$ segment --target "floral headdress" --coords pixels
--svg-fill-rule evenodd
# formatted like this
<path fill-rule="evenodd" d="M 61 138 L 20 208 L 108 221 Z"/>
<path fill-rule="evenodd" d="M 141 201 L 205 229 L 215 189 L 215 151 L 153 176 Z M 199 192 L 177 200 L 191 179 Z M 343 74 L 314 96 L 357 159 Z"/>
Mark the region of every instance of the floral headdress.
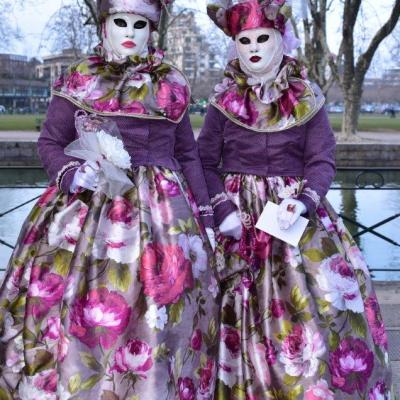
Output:
<path fill-rule="evenodd" d="M 141 15 L 147 18 L 152 22 L 154 27 L 157 27 L 159 22 L 162 8 L 173 2 L 170 0 L 97 0 L 97 8 L 100 19 L 103 19 L 109 15 L 119 13 L 131 13 Z"/>
<path fill-rule="evenodd" d="M 209 16 L 219 28 L 220 28 L 229 36 L 233 37 L 244 30 L 264 27 L 269 28 L 274 28 L 284 35 L 286 30 L 286 23 L 291 15 L 291 8 L 286 0 L 217 0 L 208 4 L 207 11 Z"/>

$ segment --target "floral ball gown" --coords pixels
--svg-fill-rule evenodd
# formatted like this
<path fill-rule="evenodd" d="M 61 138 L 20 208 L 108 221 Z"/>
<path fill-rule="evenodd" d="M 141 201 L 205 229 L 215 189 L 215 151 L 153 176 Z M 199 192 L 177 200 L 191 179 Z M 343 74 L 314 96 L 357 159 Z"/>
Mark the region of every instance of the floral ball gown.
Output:
<path fill-rule="evenodd" d="M 55 84 L 54 93 L 38 146 L 43 164 L 51 179 L 51 184 L 36 204 L 24 224 L 0 290 L 0 398 L 29 400 L 66 399 L 138 400 L 188 398 L 213 399 L 218 341 L 218 285 L 214 275 L 212 251 L 205 233 L 205 226 L 212 227 L 212 214 L 202 169 L 186 109 L 190 96 L 186 81 L 180 72 L 162 61 L 162 52 L 151 52 L 146 59 L 132 58 L 122 65 L 107 63 L 100 55 L 93 55 L 69 68 Z M 133 164 L 127 175 L 132 185 L 130 190 L 111 199 L 99 191 L 82 190 L 75 194 L 68 194 L 75 171 L 83 161 L 65 154 L 63 149 L 77 138 L 74 115 L 82 109 L 102 115 L 115 122 Z"/>
<path fill-rule="evenodd" d="M 288 4 L 281 0 L 262 2 L 252 0 L 232 1 L 211 1 L 208 10 L 215 23 L 231 36 L 242 35 L 244 43 L 236 42 L 239 57 L 228 63 L 223 82 L 216 86 L 199 140 L 199 148 L 217 227 L 235 212 L 240 218 L 242 235 L 240 240 L 219 233 L 217 240 L 216 262 L 221 283 L 222 295 L 217 387 L 215 397 L 219 400 L 318 400 L 389 399 L 391 395 L 391 375 L 385 329 L 366 263 L 357 245 L 325 197 L 335 176 L 335 140 L 324 106 L 324 98 L 319 88 L 307 79 L 306 71 L 300 62 L 284 54 L 290 44 L 291 31 L 285 23 L 288 16 Z M 290 198 L 303 203 L 309 223 L 298 246 L 292 246 L 256 228 L 256 224 L 267 202 L 287 204 Z M 247 45 L 258 56 L 257 50 L 278 36 L 272 59 L 276 64 L 267 77 L 253 70 L 244 62 L 245 52 L 238 51 Z M 250 40 L 257 37 L 257 43 Z"/>

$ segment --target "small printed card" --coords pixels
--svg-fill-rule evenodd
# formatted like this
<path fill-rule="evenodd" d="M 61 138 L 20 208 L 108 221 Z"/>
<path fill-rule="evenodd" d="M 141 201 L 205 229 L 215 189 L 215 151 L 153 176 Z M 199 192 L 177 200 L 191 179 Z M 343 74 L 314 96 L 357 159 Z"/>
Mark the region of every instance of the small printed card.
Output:
<path fill-rule="evenodd" d="M 278 213 L 279 207 L 276 203 L 268 202 L 265 207 L 258 221 L 257 220 L 256 228 L 265 232 L 295 247 L 297 247 L 302 236 L 308 224 L 309 220 L 301 216 L 298 221 L 291 227 L 287 230 L 281 230 L 278 224 Z"/>

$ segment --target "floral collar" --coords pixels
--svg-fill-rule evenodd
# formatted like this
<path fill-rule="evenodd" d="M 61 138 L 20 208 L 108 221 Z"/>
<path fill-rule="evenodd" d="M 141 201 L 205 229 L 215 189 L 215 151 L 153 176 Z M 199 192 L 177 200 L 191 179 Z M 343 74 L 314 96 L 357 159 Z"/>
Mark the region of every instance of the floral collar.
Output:
<path fill-rule="evenodd" d="M 54 84 L 53 89 L 53 94 L 67 99 L 86 111 L 108 116 L 123 116 L 150 119 L 165 119 L 175 123 L 180 122 L 190 103 L 190 90 L 188 82 L 182 73 L 172 66 L 163 62 L 163 51 L 151 49 L 147 58 L 134 57 L 128 58 L 126 62 L 121 64 L 106 62 L 100 51 L 70 66 Z"/>
<path fill-rule="evenodd" d="M 231 61 L 225 71 L 225 78 L 222 83 L 216 86 L 215 91 L 211 98 L 211 104 L 219 109 L 231 120 L 237 124 L 257 132 L 277 132 L 301 125 L 310 120 L 324 105 L 325 99 L 319 87 L 307 80 L 305 70 L 297 60 L 285 56 L 278 74 L 274 82 L 266 88 L 261 82 L 255 82 L 242 71 L 238 59 Z"/>

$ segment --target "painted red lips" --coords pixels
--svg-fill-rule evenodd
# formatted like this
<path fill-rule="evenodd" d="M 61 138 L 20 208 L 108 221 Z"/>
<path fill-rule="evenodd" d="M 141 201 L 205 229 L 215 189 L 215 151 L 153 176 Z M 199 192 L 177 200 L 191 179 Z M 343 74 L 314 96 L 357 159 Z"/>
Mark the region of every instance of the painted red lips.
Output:
<path fill-rule="evenodd" d="M 127 48 L 132 48 L 136 47 L 136 44 L 132 41 L 126 41 L 122 43 L 122 47 L 123 46 Z"/>
<path fill-rule="evenodd" d="M 250 59 L 251 62 L 256 63 L 260 61 L 261 59 L 261 57 L 257 56 L 252 56 Z"/>

